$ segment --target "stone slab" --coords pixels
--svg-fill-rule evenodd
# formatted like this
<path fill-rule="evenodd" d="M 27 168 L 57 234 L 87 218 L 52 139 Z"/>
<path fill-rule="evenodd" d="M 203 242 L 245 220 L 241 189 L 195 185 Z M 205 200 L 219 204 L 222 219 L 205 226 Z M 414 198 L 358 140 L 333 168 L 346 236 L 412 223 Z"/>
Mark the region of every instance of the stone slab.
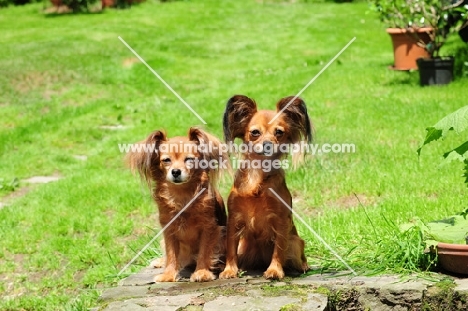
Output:
<path fill-rule="evenodd" d="M 309 293 L 307 297 L 307 301 L 303 304 L 302 303 L 302 308 L 303 310 L 312 311 L 322 311 L 326 310 L 328 303 L 328 298 L 326 295 L 313 293 Z"/>
<path fill-rule="evenodd" d="M 281 296 L 282 297 L 256 297 L 234 296 L 224 297 L 226 296 L 220 296 L 212 301 L 205 303 L 203 311 L 220 311 L 218 310 L 227 311 L 276 311 L 280 310 L 284 306 L 290 304 L 299 304 L 301 299 Z"/>
<path fill-rule="evenodd" d="M 392 276 L 368 277 L 359 276 L 353 277 L 349 276 L 343 277 L 344 276 L 336 277 L 332 276 L 334 275 L 312 275 L 301 278 L 293 279 L 290 284 L 299 285 L 315 285 L 319 286 L 323 285 L 332 286 L 351 286 L 374 287 L 381 287 L 389 284 L 402 282 L 399 278 Z"/>
<path fill-rule="evenodd" d="M 132 299 L 128 299 L 128 300 L 110 303 L 103 311 L 143 311 L 141 310 L 150 311 L 175 311 L 179 309 L 188 306 L 191 302 L 202 294 L 184 294 L 186 295 L 170 296 L 155 296 L 142 298 Z"/>
<path fill-rule="evenodd" d="M 115 301 L 117 302 L 112 302 L 103 310 L 106 311 L 143 311 L 147 310 L 145 307 L 135 304 L 131 302 L 123 301 Z"/>
<path fill-rule="evenodd" d="M 455 279 L 455 283 L 456 285 L 455 290 L 458 291 L 464 292 L 468 292 L 468 278 L 463 278 L 465 279 Z"/>
<path fill-rule="evenodd" d="M 127 298 L 144 297 L 149 295 L 148 292 L 149 288 L 144 286 L 117 286 L 119 287 L 109 288 L 104 291 L 99 298 L 100 301 L 109 301 L 126 299 Z"/>
<path fill-rule="evenodd" d="M 144 310 L 173 311 L 180 310 L 193 311 L 220 310 L 224 311 L 235 310 L 277 310 L 289 304 L 292 310 L 313 310 L 322 311 L 326 309 L 328 304 L 328 296 L 321 291 L 315 292 L 318 287 L 325 287 L 327 294 L 331 297 L 337 293 L 345 296 L 340 301 L 350 308 L 389 311 L 408 310 L 412 308 L 420 308 L 424 300 L 424 294 L 436 287 L 429 287 L 435 283 L 425 280 L 411 277 L 403 279 L 395 276 L 380 276 L 372 277 L 330 274 L 319 274 L 293 279 L 287 278 L 281 281 L 273 281 L 264 279 L 261 275 L 245 274 L 240 278 L 224 280 L 217 279 L 211 282 L 197 283 L 184 278 L 180 282 L 160 283 L 153 283 L 154 275 L 161 273 L 163 269 L 148 267 L 120 282 L 118 287 L 105 290 L 100 299 L 105 310 L 120 310 L 139 311 Z M 455 278 L 456 291 L 463 291 L 468 295 L 468 279 Z"/>
<path fill-rule="evenodd" d="M 121 280 L 119 283 L 120 286 L 141 286 L 148 285 L 154 283 L 154 279 L 155 275 L 162 273 L 163 269 L 157 269 L 148 267 L 143 269 L 137 273 L 131 275 L 126 278 Z"/>

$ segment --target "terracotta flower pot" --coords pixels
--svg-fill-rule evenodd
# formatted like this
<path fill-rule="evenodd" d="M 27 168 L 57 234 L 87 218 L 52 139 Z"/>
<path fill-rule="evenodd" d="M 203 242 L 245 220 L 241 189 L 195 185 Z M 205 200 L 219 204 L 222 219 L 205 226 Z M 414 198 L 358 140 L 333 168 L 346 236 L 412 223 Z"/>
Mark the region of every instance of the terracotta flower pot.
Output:
<path fill-rule="evenodd" d="M 63 5 L 62 0 L 50 0 L 50 2 L 51 2 L 53 6 L 58 7 L 62 5 L 62 3 Z"/>
<path fill-rule="evenodd" d="M 113 0 L 101 0 L 102 7 L 103 9 L 106 8 L 113 7 L 115 5 L 115 1 Z"/>
<path fill-rule="evenodd" d="M 428 32 L 432 31 L 432 28 L 420 28 L 416 30 L 412 29 L 388 28 L 387 31 L 391 37 L 394 51 L 394 66 L 390 67 L 396 70 L 413 70 L 418 68 L 416 61 L 419 58 L 428 58 L 429 56 L 428 52 L 422 47 L 417 44 L 418 38 L 424 42 L 429 42 L 430 40 Z"/>
<path fill-rule="evenodd" d="M 460 274 L 468 274 L 468 245 L 443 243 L 438 243 L 437 250 L 439 262 L 444 269 L 448 271 Z"/>

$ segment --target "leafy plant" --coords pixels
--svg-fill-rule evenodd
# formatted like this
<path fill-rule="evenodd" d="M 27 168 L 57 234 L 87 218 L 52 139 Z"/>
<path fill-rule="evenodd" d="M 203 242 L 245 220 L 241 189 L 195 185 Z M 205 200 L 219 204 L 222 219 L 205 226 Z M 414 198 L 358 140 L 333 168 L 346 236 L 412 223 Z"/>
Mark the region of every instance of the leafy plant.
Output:
<path fill-rule="evenodd" d="M 429 239 L 427 243 L 434 245 L 438 242 L 457 243 L 464 244 L 467 233 L 466 229 L 467 225 L 466 216 L 468 212 L 467 208 L 458 215 L 440 221 L 436 221 L 428 224 Z M 423 147 L 433 141 L 446 138 L 450 132 L 454 131 L 459 135 L 468 129 L 468 106 L 465 106 L 441 119 L 433 126 L 426 129 L 427 133 L 422 146 L 417 150 L 419 157 Z M 463 170 L 464 183 L 468 186 L 468 140 L 462 139 L 461 145 L 443 153 L 444 163 L 451 163 L 454 159 L 464 163 Z"/>
<path fill-rule="evenodd" d="M 446 138 L 452 131 L 458 134 L 462 133 L 468 129 L 468 106 L 464 106 L 458 110 L 448 115 L 439 121 L 433 126 L 426 129 L 427 133 L 422 146 L 417 150 L 418 156 L 420 156 L 422 148 L 433 141 Z M 464 164 L 463 172 L 464 182 L 468 187 L 468 139 L 463 139 L 460 145 L 448 151 L 443 154 L 444 160 L 447 163 L 457 160 Z"/>
<path fill-rule="evenodd" d="M 419 24 L 418 16 L 416 15 L 418 8 L 413 6 L 411 0 L 371 0 L 370 5 L 372 10 L 378 13 L 380 21 L 390 28 L 398 28 L 407 29 L 415 26 L 419 27 L 423 26 Z"/>
<path fill-rule="evenodd" d="M 445 219 L 431 222 L 427 224 L 427 228 L 426 243 L 430 245 L 437 245 L 438 242 L 460 244 L 465 244 L 468 231 L 468 220 L 460 215 L 456 215 Z"/>
<path fill-rule="evenodd" d="M 15 177 L 15 178 L 10 181 L 6 181 L 2 178 L 0 178 L 0 191 L 9 192 L 15 191 L 19 186 L 19 179 Z"/>
<path fill-rule="evenodd" d="M 463 5 L 464 0 L 371 0 L 371 8 L 379 14 L 379 18 L 387 27 L 407 29 L 417 40 L 419 45 L 427 50 L 431 58 L 439 56 L 440 49 L 445 43 L 449 36 L 457 32 L 468 20 L 468 5 Z M 416 30 L 421 28 L 430 28 L 426 32 L 429 37 L 428 41 L 422 36 L 411 30 Z"/>
<path fill-rule="evenodd" d="M 443 0 L 426 0 L 422 1 L 414 0 L 407 0 L 414 3 L 414 6 L 417 7 L 417 11 L 416 15 L 420 18 L 420 22 L 426 26 L 431 28 L 434 30 L 428 32 L 430 39 L 429 43 L 419 39 L 419 44 L 426 49 L 432 58 L 439 56 L 440 49 L 445 43 L 450 35 L 458 32 L 459 30 L 468 19 L 468 5 L 462 5 L 465 0 L 455 0 L 451 1 Z"/>

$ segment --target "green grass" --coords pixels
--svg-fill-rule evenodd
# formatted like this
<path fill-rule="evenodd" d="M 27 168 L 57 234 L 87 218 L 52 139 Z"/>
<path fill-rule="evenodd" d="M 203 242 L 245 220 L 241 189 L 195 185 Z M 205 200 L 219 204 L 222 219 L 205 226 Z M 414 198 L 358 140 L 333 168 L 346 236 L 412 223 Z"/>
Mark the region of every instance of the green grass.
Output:
<path fill-rule="evenodd" d="M 0 200 L 27 186 L 22 180 L 37 175 L 60 175 L 62 179 L 54 183 L 32 186 L 26 195 L 12 199 L 0 212 L 0 310 L 83 310 L 95 304 L 101 289 L 116 283 L 115 275 L 158 230 L 156 209 L 147 191 L 124 165 L 118 144 L 140 141 L 153 130 L 165 128 L 170 136 L 185 135 L 190 126 L 202 123 L 140 63 L 132 63 L 134 56 L 116 37 L 121 36 L 209 123 L 204 127 L 218 136 L 222 135 L 221 120 L 226 100 L 237 92 L 255 98 L 261 108 L 271 109 L 279 98 L 297 93 L 353 36 L 358 39 L 303 94 L 315 126 L 317 143 L 355 143 L 357 152 L 350 154 L 322 154 L 309 159 L 303 167 L 287 173 L 288 185 L 294 194 L 296 210 L 307 219 L 312 227 L 359 272 L 382 271 L 405 273 L 419 267 L 401 267 L 398 261 L 382 261 L 383 246 L 390 245 L 391 252 L 411 248 L 395 228 L 417 216 L 424 221 L 442 218 L 466 208 L 466 190 L 462 184 L 461 167 L 437 168 L 441 152 L 451 141 L 428 147 L 418 161 L 416 150 L 425 136 L 425 129 L 447 114 L 466 104 L 466 78 L 460 78 L 448 86 L 425 88 L 418 87 L 417 73 L 394 72 L 386 69 L 392 62 L 390 40 L 375 16 L 367 13 L 367 4 L 291 3 L 225 0 L 221 1 L 148 2 L 128 10 L 109 10 L 102 14 L 46 16 L 40 12 L 43 5 L 31 5 L 1 10 L 0 67 Z M 301 234 L 307 241 L 307 255 L 312 264 L 343 269 L 331 253 L 302 226 Z M 157 249 L 157 245 L 127 271 L 138 270 Z M 225 196 L 231 184 L 224 182 L 222 191 Z M 445 52 L 459 48 L 455 43 L 450 43 Z M 110 125 L 123 127 L 115 130 L 101 128 Z M 355 194 L 361 199 L 362 207 L 355 199 Z M 87 156 L 85 162 L 75 156 Z"/>

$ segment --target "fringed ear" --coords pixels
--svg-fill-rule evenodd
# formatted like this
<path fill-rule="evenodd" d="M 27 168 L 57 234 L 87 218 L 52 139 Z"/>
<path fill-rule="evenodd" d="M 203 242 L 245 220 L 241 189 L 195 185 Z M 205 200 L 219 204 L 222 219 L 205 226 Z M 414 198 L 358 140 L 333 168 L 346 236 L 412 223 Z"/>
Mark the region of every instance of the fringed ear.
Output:
<path fill-rule="evenodd" d="M 246 96 L 242 95 L 236 95 L 228 100 L 224 114 L 223 121 L 224 140 L 227 142 L 233 141 L 236 138 L 241 137 L 245 134 L 247 125 L 253 116 L 257 111 L 257 106 L 255 101 Z"/>
<path fill-rule="evenodd" d="M 219 180 L 222 176 L 224 172 L 232 173 L 232 169 L 230 163 L 227 148 L 219 139 L 212 135 L 196 127 L 191 127 L 188 134 L 191 141 L 195 141 L 198 145 L 198 149 L 203 158 L 210 163 L 209 168 L 209 172 L 210 182 L 213 186 L 216 185 Z M 214 166 L 210 164 L 215 164 Z"/>
<path fill-rule="evenodd" d="M 306 105 L 303 100 L 297 97 L 293 96 L 289 96 L 281 99 L 277 104 L 277 112 L 281 112 L 285 121 L 290 127 L 290 138 L 292 143 L 297 143 L 303 140 L 307 141 L 309 144 L 312 140 L 312 127 L 310 119 L 308 115 L 307 109 Z"/>
<path fill-rule="evenodd" d="M 157 130 L 152 133 L 144 140 L 133 145 L 131 151 L 127 154 L 126 159 L 127 162 L 133 172 L 137 171 L 142 179 L 151 187 L 151 181 L 155 179 L 155 171 L 159 165 L 159 146 L 162 142 L 167 140 L 166 135 L 164 132 Z"/>
<path fill-rule="evenodd" d="M 312 129 L 312 124 L 310 120 L 305 102 L 300 98 L 293 96 L 289 96 L 279 100 L 276 106 L 277 108 L 277 112 L 282 114 L 283 120 L 289 125 L 289 139 L 292 144 L 299 144 L 302 142 L 311 143 L 313 138 Z M 302 160 L 304 155 L 304 146 L 297 146 L 300 148 L 295 148 L 298 152 L 293 152 L 293 167 Z"/>

